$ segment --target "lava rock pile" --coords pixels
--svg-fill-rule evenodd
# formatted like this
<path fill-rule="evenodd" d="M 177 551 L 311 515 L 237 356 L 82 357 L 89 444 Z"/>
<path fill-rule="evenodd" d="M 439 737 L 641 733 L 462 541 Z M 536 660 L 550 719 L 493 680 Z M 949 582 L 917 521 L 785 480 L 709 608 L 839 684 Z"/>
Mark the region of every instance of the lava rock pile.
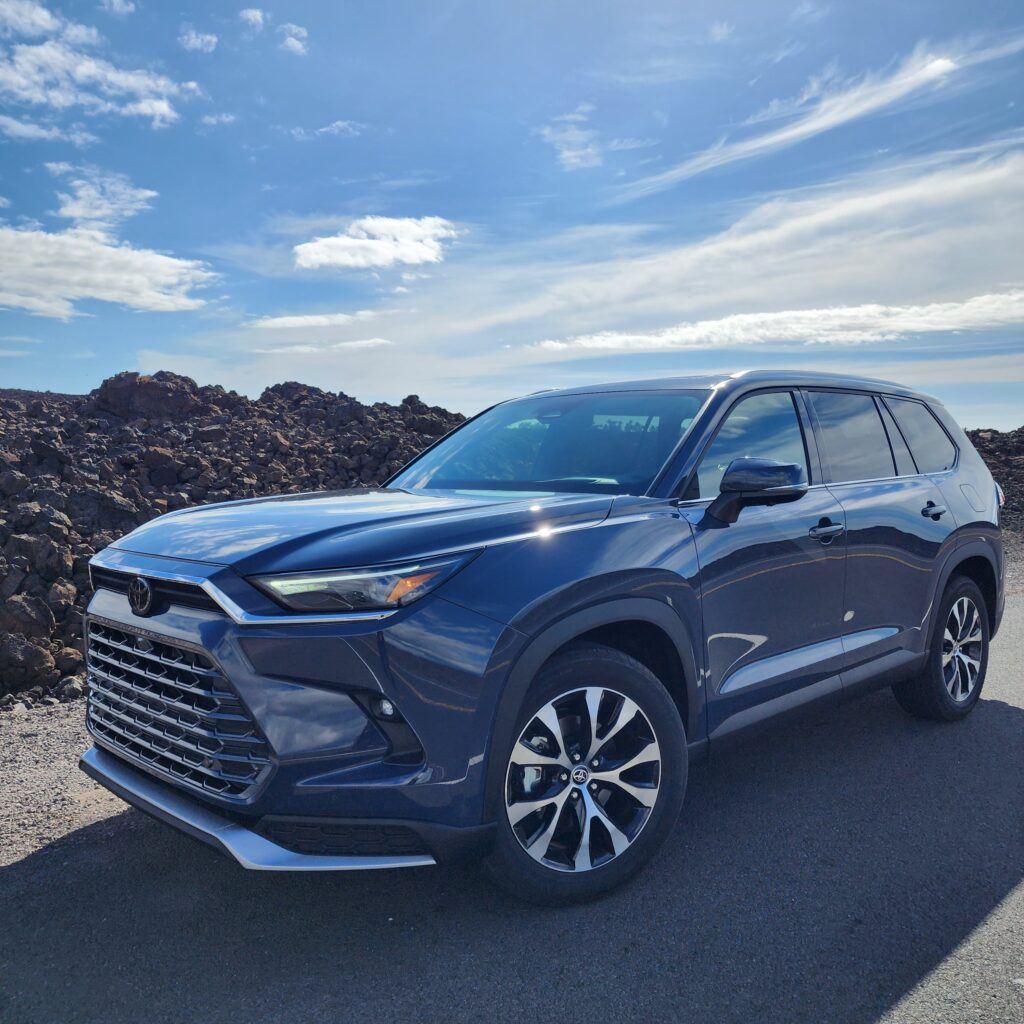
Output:
<path fill-rule="evenodd" d="M 187 377 L 161 371 L 152 375 L 121 372 L 84 397 L 0 389 L 0 708 L 20 710 L 33 704 L 73 698 L 83 692 L 82 622 L 89 595 L 88 562 L 92 555 L 126 532 L 164 512 L 192 505 L 270 494 L 376 485 L 465 418 L 408 396 L 400 405 L 365 405 L 352 398 L 294 382 L 270 387 L 255 401 L 217 386 L 200 387 Z"/>

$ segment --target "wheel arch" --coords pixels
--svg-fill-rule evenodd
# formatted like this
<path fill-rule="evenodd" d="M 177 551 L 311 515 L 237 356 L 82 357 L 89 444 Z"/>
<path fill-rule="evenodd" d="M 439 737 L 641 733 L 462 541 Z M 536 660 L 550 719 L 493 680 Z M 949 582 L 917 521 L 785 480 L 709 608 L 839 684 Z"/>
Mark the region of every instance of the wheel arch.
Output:
<path fill-rule="evenodd" d="M 690 744 L 703 724 L 694 641 L 688 626 L 667 604 L 652 598 L 625 598 L 602 602 L 564 616 L 531 639 L 522 650 L 510 670 L 498 704 L 490 739 L 485 777 L 484 821 L 493 820 L 497 812 L 504 771 L 501 754 L 512 742 L 518 716 L 527 692 L 538 672 L 552 657 L 575 642 L 585 639 L 613 647 L 635 657 L 660 677 L 676 703 Z M 638 645 L 642 645 L 644 637 L 630 637 L 629 626 L 637 626 L 649 640 L 657 638 L 658 647 L 638 658 Z M 651 665 L 656 665 L 671 676 L 667 680 Z"/>
<path fill-rule="evenodd" d="M 951 553 L 945 564 L 933 597 L 933 608 L 937 606 L 952 576 L 961 575 L 970 579 L 979 587 L 985 600 L 991 635 L 995 633 L 997 624 L 1000 573 L 996 555 L 987 541 L 980 539 L 973 539 L 956 547 Z"/>

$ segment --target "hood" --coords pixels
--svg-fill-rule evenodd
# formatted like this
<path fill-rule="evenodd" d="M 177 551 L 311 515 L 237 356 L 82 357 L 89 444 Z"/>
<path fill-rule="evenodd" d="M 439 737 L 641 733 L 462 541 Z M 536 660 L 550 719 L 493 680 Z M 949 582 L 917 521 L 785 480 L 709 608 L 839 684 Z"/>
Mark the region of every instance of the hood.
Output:
<path fill-rule="evenodd" d="M 587 494 L 495 495 L 363 489 L 333 492 L 278 496 L 192 508 L 164 515 L 131 532 L 113 545 L 119 549 L 164 557 L 231 566 L 243 575 L 371 565 L 421 557 L 437 552 L 477 547 L 540 529 L 599 522 L 607 516 L 612 498 Z"/>

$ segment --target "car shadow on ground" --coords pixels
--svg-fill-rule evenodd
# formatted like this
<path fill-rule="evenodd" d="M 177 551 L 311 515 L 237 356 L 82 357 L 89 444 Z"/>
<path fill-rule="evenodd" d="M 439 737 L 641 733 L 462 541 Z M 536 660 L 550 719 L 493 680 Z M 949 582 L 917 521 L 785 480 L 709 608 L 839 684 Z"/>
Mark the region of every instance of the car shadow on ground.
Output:
<path fill-rule="evenodd" d="M 1021 880 L 1024 812 L 1024 709 L 985 699 L 967 721 L 951 726 L 913 721 L 883 692 L 780 728 L 693 769 L 683 818 L 659 859 L 630 886 L 595 904 L 559 910 L 525 906 L 493 889 L 477 866 L 366 874 L 287 876 L 246 873 L 226 859 L 133 811 L 78 831 L 0 872 L 0 1019 L 7 1021 L 435 1021 L 610 1020 L 863 1022 L 874 1020 L 951 953 Z"/>

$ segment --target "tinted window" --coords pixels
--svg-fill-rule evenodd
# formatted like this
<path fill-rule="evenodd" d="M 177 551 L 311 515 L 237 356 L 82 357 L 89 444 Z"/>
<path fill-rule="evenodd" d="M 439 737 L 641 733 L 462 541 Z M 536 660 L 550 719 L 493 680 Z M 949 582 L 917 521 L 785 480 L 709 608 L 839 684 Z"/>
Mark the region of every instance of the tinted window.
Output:
<path fill-rule="evenodd" d="M 928 408 L 919 402 L 901 399 L 886 399 L 909 445 L 920 471 L 926 473 L 936 472 L 952 468 L 956 458 L 956 448 Z"/>
<path fill-rule="evenodd" d="M 700 408 L 707 394 L 699 391 L 635 392 L 537 396 L 500 405 L 482 414 L 435 447 L 396 478 L 391 486 L 412 490 L 534 491 L 644 494 Z"/>
<path fill-rule="evenodd" d="M 802 481 L 808 480 L 806 455 L 801 427 L 791 394 L 785 392 L 775 392 L 751 396 L 742 400 L 729 414 L 703 457 L 685 496 L 690 499 L 714 497 L 718 494 L 721 480 L 730 463 L 735 459 L 745 457 L 771 459 L 779 462 L 799 464 L 803 469 Z"/>
<path fill-rule="evenodd" d="M 896 466 L 897 476 L 916 475 L 917 470 L 909 449 L 890 412 L 883 403 L 879 403 L 879 408 L 889 439 Z"/>
<path fill-rule="evenodd" d="M 866 480 L 895 476 L 894 464 L 887 437 L 872 395 L 834 392 L 811 392 L 810 397 L 822 432 L 826 458 L 832 481 L 838 482 Z"/>

